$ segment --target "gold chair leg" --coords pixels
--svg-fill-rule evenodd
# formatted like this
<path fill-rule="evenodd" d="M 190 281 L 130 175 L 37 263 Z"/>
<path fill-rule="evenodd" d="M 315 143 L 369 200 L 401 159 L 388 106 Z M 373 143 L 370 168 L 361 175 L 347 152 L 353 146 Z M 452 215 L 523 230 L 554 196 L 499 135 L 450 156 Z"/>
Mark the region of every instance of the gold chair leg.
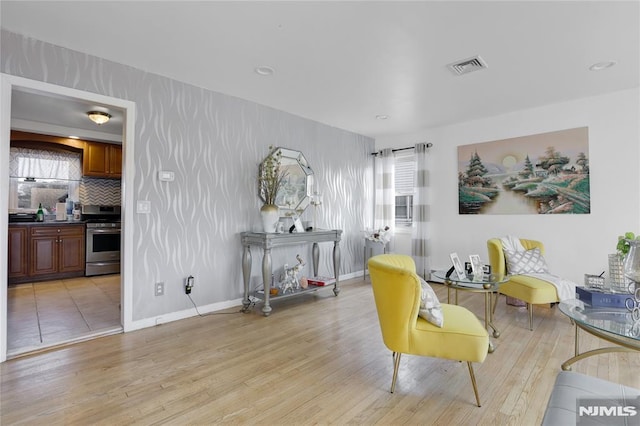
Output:
<path fill-rule="evenodd" d="M 470 375 L 474 392 L 476 398 L 477 406 L 481 407 L 477 386 L 473 369 L 472 364 L 471 362 L 467 362 Z"/>
<path fill-rule="evenodd" d="M 398 353 L 394 352 L 394 370 L 390 393 L 394 393 L 397 377 L 399 366 L 401 355 L 401 353 Z"/>
<path fill-rule="evenodd" d="M 529 313 L 529 321 L 530 331 L 534 330 L 533 329 L 533 304 L 529 303 L 527 305 Z"/>

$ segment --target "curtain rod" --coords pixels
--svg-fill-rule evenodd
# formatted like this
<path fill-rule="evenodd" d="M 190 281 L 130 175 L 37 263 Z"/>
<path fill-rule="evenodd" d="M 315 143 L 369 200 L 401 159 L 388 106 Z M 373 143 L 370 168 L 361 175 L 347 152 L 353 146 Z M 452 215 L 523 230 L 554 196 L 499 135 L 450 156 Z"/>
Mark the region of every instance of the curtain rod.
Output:
<path fill-rule="evenodd" d="M 415 149 L 415 146 L 411 146 L 413 147 L 409 147 L 394 149 L 392 149 L 392 152 L 404 151 L 405 150 Z M 371 153 L 371 155 L 377 156 L 378 155 L 382 152 L 380 151 L 375 152 Z M 431 143 L 426 143 L 426 147 L 429 148 L 433 146 L 433 144 Z"/>

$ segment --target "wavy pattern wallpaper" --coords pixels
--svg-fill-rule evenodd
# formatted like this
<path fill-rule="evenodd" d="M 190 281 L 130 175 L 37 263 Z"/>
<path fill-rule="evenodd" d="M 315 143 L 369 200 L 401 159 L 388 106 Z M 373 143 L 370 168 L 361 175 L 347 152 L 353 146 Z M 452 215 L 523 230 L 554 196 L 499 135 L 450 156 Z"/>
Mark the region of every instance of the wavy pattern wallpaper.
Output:
<path fill-rule="evenodd" d="M 329 126 L 241 99 L 206 90 L 174 80 L 2 30 L 1 65 L 4 73 L 133 101 L 136 105 L 135 142 L 135 182 L 133 190 L 135 200 L 149 200 L 152 214 L 136 214 L 134 220 L 134 321 L 184 310 L 193 307 L 183 292 L 183 281 L 188 274 L 196 277 L 192 298 L 199 306 L 239 299 L 242 295 L 240 231 L 260 230 L 259 201 L 256 189 L 257 166 L 272 145 L 300 150 L 304 153 L 316 175 L 317 189 L 324 194 L 323 204 L 318 210 L 318 220 L 322 228 L 338 228 L 343 230 L 341 276 L 362 271 L 363 245 L 362 230 L 371 225 L 373 198 L 373 139 Z M 297 253 L 307 260 L 305 274 L 310 274 L 310 246 L 273 250 L 273 268 L 293 262 Z M 321 246 L 320 274 L 330 274 L 332 245 L 324 242 Z M 252 285 L 260 284 L 261 253 L 253 250 Z M 168 170 L 176 173 L 174 182 L 162 182 L 157 179 L 158 170 Z M 154 284 L 158 281 L 165 281 L 165 297 L 154 297 Z M 311 220 L 312 212 L 308 208 L 302 220 Z"/>

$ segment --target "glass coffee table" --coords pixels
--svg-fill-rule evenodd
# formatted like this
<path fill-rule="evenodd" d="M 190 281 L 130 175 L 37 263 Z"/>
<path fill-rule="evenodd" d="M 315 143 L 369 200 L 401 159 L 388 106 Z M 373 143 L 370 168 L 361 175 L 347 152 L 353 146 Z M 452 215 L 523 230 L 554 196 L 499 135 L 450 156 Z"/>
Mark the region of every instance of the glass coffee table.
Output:
<path fill-rule="evenodd" d="M 436 271 L 432 274 L 438 278 L 443 280 L 445 286 L 447 286 L 447 303 L 451 302 L 451 290 L 455 290 L 455 304 L 458 305 L 458 290 L 463 291 L 484 294 L 485 309 L 484 325 L 488 332 L 492 330 L 492 334 L 494 338 L 500 337 L 500 332 L 493 323 L 493 316 L 495 305 L 493 294 L 497 300 L 498 291 L 501 284 L 508 281 L 509 277 L 504 275 L 486 274 L 476 276 L 468 275 L 463 278 L 458 277 L 455 271 L 447 278 L 447 271 Z M 488 351 L 490 353 L 494 352 L 495 347 L 490 339 Z"/>
<path fill-rule="evenodd" d="M 570 370 L 573 363 L 588 357 L 604 353 L 640 351 L 640 316 L 637 311 L 633 312 L 626 309 L 614 308 L 595 308 L 577 299 L 559 302 L 559 308 L 561 312 L 569 317 L 575 325 L 575 356 L 566 361 L 562 365 L 562 370 Z M 591 350 L 580 354 L 579 347 L 579 329 L 619 346 L 608 347 Z"/>

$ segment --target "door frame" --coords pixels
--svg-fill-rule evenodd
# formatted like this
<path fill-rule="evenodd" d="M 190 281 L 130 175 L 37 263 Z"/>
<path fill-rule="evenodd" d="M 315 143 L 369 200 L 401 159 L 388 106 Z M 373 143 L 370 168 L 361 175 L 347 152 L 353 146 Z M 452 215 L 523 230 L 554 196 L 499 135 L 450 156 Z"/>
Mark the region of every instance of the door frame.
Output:
<path fill-rule="evenodd" d="M 124 332 L 133 330 L 133 223 L 134 201 L 133 193 L 135 168 L 134 158 L 135 126 L 135 102 L 79 90 L 7 74 L 0 73 L 0 170 L 9 170 L 9 157 L 11 122 L 11 96 L 14 89 L 35 91 L 84 100 L 124 110 L 123 141 L 123 167 L 121 185 L 122 201 L 121 284 L 121 322 Z M 0 263 L 0 363 L 6 361 L 7 351 L 7 319 L 8 267 L 7 255 L 8 243 L 8 221 L 6 215 L 4 220 L 0 220 L 0 240 L 5 248 Z M 8 194 L 9 186 L 9 177 L 7 173 L 0 173 L 0 194 Z M 0 212 L 8 212 L 8 196 L 0 196 Z"/>

